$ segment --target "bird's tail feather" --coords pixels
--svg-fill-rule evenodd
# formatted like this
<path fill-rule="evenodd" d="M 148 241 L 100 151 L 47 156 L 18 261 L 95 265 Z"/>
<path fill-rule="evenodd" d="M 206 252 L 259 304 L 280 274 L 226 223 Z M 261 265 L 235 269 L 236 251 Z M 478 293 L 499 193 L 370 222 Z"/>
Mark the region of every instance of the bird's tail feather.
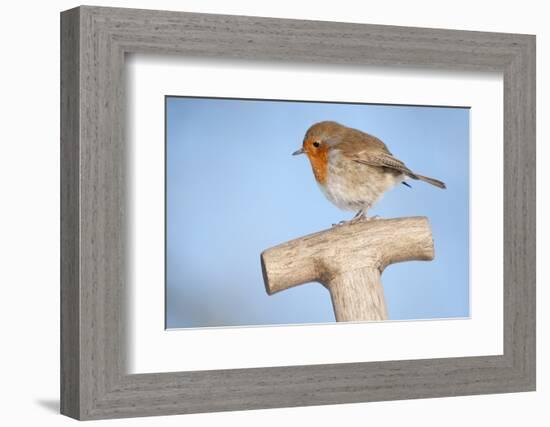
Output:
<path fill-rule="evenodd" d="M 417 174 L 413 175 L 418 179 L 435 186 L 444 189 L 446 189 L 446 185 L 442 181 Z"/>

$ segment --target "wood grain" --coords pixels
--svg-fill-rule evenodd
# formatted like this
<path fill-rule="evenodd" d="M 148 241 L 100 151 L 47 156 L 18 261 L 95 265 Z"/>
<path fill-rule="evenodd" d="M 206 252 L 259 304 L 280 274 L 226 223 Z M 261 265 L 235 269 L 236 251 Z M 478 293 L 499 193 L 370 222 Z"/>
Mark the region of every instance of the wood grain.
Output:
<path fill-rule="evenodd" d="M 326 285 L 330 293 L 335 317 L 337 322 L 354 321 L 379 321 L 388 319 L 387 308 L 382 284 L 380 278 L 381 272 L 376 268 L 366 268 L 368 267 L 349 272 L 343 272 L 330 279 Z"/>
<path fill-rule="evenodd" d="M 61 87 L 63 92 L 60 115 L 62 124 L 61 129 L 60 163 L 62 167 L 61 176 L 61 225 L 61 283 L 60 306 L 61 310 L 60 363 L 61 412 L 75 418 L 80 415 L 80 401 L 81 391 L 79 378 L 80 372 L 80 307 L 78 303 L 81 293 L 79 275 L 80 264 L 79 259 L 79 230 L 80 226 L 79 207 L 79 168 L 80 164 L 79 153 L 79 103 L 80 91 L 78 75 L 80 67 L 79 54 L 79 36 L 80 26 L 78 9 L 66 12 L 66 18 L 61 21 Z"/>
<path fill-rule="evenodd" d="M 380 275 L 387 266 L 393 263 L 414 260 L 432 260 L 434 256 L 434 249 L 431 231 L 427 218 L 423 217 L 373 220 L 343 225 L 290 241 L 264 251 L 261 255 L 262 270 L 267 293 L 272 294 L 305 283 L 316 281 L 322 283 L 330 292 L 336 319 L 336 321 L 386 320 L 387 314 Z"/>
<path fill-rule="evenodd" d="M 61 280 L 61 373 L 62 413 L 80 419 L 95 419 L 295 406 L 535 390 L 535 36 L 528 35 L 370 25 L 95 7 L 85 6 L 62 13 L 61 98 L 61 237 L 62 257 Z M 494 356 L 296 366 L 192 372 L 128 374 L 125 311 L 131 278 L 126 262 L 129 237 L 126 232 L 127 176 L 125 126 L 125 55 L 135 53 L 169 54 L 225 60 L 259 60 L 274 64 L 287 60 L 303 68 L 315 63 L 330 67 L 352 67 L 359 72 L 366 65 L 431 69 L 501 71 L 504 77 L 504 354 Z"/>

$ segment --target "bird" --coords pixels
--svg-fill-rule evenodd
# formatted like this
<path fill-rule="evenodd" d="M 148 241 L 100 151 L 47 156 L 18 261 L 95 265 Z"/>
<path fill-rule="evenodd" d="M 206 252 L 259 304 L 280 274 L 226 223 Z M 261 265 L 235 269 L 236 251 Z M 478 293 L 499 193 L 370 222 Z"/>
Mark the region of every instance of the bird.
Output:
<path fill-rule="evenodd" d="M 377 217 L 367 217 L 367 211 L 389 190 L 400 183 L 410 186 L 405 180 L 410 179 L 423 181 L 442 189 L 447 187 L 442 181 L 415 173 L 401 161 L 392 155 L 385 143 L 378 138 L 363 131 L 346 126 L 334 121 L 321 121 L 310 126 L 305 134 L 301 148 L 291 154 L 296 155 L 304 154 L 308 157 L 315 179 L 326 198 L 340 209 L 347 211 L 356 211 L 355 217 L 348 221 L 340 221 L 341 225 L 372 219 Z"/>

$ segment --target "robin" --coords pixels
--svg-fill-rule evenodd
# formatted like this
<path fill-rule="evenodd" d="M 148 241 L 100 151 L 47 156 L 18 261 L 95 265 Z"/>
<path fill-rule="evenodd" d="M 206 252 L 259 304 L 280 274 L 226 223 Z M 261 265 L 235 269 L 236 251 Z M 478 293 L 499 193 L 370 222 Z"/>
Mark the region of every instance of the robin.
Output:
<path fill-rule="evenodd" d="M 351 211 L 357 211 L 356 215 L 348 223 L 353 223 L 367 219 L 366 213 L 381 197 L 384 193 L 399 183 L 409 186 L 404 180 L 409 178 L 426 182 L 440 188 L 445 189 L 445 184 L 441 181 L 412 172 L 404 163 L 394 157 L 383 142 L 376 137 L 356 129 L 350 128 L 333 121 L 322 121 L 311 126 L 307 131 L 304 138 L 302 147 L 292 155 L 306 154 L 310 162 L 316 180 L 325 196 L 335 205 L 341 209 Z"/>

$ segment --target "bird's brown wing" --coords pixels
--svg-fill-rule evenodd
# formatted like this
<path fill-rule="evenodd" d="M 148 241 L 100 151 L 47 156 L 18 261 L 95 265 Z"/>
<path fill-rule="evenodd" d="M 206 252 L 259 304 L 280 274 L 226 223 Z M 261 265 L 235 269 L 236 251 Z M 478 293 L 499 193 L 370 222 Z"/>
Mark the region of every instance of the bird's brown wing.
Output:
<path fill-rule="evenodd" d="M 338 147 L 344 156 L 358 163 L 371 166 L 377 166 L 383 168 L 388 168 L 402 173 L 414 179 L 418 179 L 417 175 L 412 171 L 401 161 L 392 156 L 385 144 L 377 138 L 367 135 L 372 138 L 355 139 L 347 140 L 341 143 Z"/>
<path fill-rule="evenodd" d="M 361 153 L 352 159 L 358 163 L 372 166 L 376 166 L 383 167 L 395 170 L 401 172 L 406 175 L 414 179 L 418 179 L 417 175 L 412 172 L 404 163 L 389 154 L 381 153 Z"/>

